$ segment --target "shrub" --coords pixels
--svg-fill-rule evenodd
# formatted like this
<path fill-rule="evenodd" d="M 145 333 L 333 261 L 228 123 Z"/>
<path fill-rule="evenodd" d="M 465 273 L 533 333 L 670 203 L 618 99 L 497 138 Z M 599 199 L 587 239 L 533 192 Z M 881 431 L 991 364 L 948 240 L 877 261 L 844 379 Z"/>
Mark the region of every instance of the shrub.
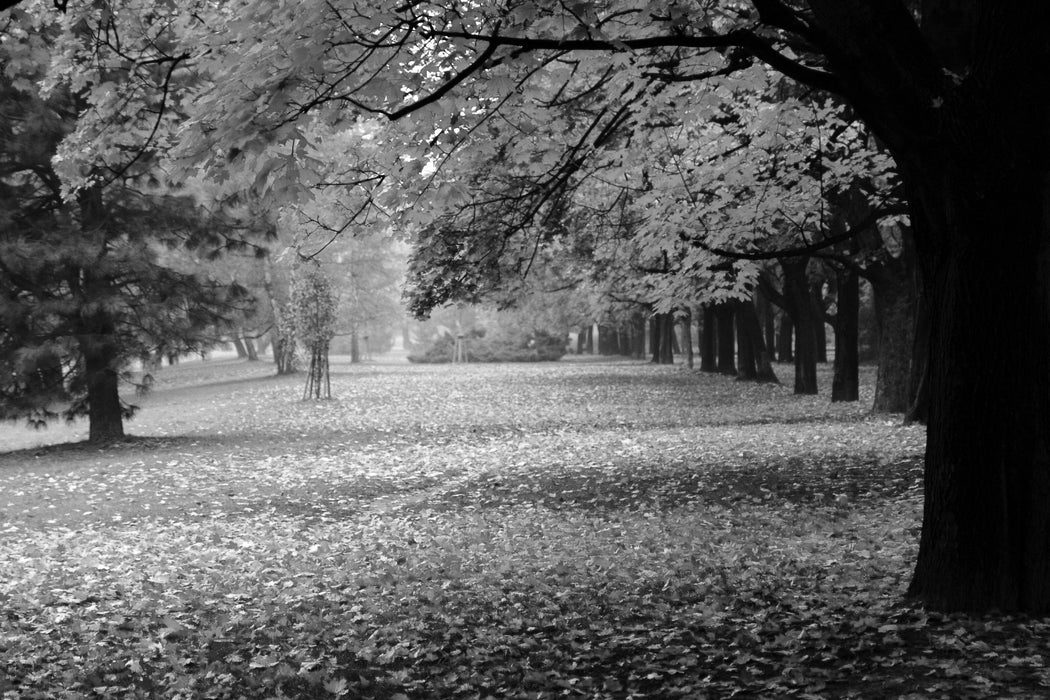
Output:
<path fill-rule="evenodd" d="M 565 353 L 565 340 L 559 335 L 543 331 L 536 331 L 528 334 L 520 333 L 497 333 L 487 336 L 484 331 L 475 330 L 465 335 L 464 340 L 466 344 L 466 361 L 471 362 L 521 362 L 554 361 L 560 359 Z M 423 352 L 409 354 L 408 361 L 416 363 L 447 363 L 452 361 L 455 348 L 455 338 L 450 334 L 443 334 L 437 338 Z"/>

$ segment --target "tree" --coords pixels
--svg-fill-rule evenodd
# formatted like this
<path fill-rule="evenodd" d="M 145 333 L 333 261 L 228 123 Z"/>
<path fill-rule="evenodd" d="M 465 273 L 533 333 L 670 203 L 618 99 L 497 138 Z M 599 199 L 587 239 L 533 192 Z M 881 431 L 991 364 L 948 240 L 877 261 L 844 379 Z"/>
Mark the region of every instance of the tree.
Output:
<path fill-rule="evenodd" d="M 4 110 L 0 118 L 0 206 L 3 212 L 0 245 L 0 419 L 25 419 L 38 427 L 61 415 L 70 420 L 87 415 L 90 441 L 101 442 L 124 437 L 123 421 L 136 409 L 119 396 L 120 381 L 133 379 L 127 370 L 131 361 L 159 352 L 182 352 L 207 346 L 212 326 L 224 323 L 224 314 L 248 301 L 240 288 L 215 282 L 164 261 L 171 249 L 185 245 L 200 246 L 213 241 L 206 218 L 191 199 L 147 184 L 142 177 L 81 189 L 72 200 L 64 199 L 53 159 L 74 120 L 76 99 L 63 89 L 45 100 L 29 82 L 22 90 L 5 81 L 0 87 Z M 148 374 L 136 387 L 144 391 L 151 380 Z"/>
<path fill-rule="evenodd" d="M 334 328 L 336 317 L 335 301 L 329 281 L 317 265 L 302 265 L 294 271 L 291 292 L 294 323 L 297 337 L 306 347 L 311 356 L 303 398 L 331 398 L 331 391 L 328 355 L 330 341 L 334 335 Z"/>

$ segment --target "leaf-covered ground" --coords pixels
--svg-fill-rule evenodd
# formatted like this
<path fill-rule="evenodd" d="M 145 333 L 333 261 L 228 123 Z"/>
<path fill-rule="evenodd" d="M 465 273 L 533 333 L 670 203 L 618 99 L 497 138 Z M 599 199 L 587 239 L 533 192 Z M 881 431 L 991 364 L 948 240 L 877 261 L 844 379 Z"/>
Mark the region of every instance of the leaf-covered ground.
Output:
<path fill-rule="evenodd" d="M 866 413 L 870 395 L 858 405 L 831 405 L 825 397 L 794 398 L 789 390 L 641 363 L 573 361 L 550 364 L 488 366 L 334 365 L 332 402 L 299 402 L 302 378 L 276 378 L 260 363 L 208 362 L 165 369 L 141 416 L 128 426 L 139 438 L 107 449 L 42 442 L 78 439 L 84 428 L 60 426 L 42 434 L 0 426 L 0 459 L 0 690 L 4 698 L 303 698 L 1044 697 L 1050 694 L 1050 624 L 1040 619 L 930 615 L 903 600 L 919 528 L 922 429 Z"/>

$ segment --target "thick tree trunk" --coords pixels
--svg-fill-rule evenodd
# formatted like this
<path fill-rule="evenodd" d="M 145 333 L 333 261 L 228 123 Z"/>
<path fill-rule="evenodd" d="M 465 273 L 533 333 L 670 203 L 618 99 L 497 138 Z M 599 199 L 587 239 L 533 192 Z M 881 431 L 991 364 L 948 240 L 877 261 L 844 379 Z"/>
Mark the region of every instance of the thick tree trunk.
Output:
<path fill-rule="evenodd" d="M 235 349 L 238 359 L 246 359 L 248 356 L 247 350 L 240 337 L 235 334 L 231 339 Z"/>
<path fill-rule="evenodd" d="M 925 484 L 926 500 L 919 557 L 910 592 L 938 609 L 982 610 L 992 608 L 1044 612 L 1050 610 L 1050 320 L 1050 250 L 1039 213 L 1029 211 L 1029 220 L 1020 220 L 1018 198 L 1013 197 L 992 208 L 955 243 L 928 286 L 932 310 L 929 361 L 930 396 Z M 1042 194 L 1030 190 L 1043 184 L 1040 177 L 1029 184 L 1027 208 L 1035 208 Z"/>
<path fill-rule="evenodd" d="M 716 350 L 716 313 L 714 307 L 709 304 L 703 307 L 702 320 L 702 328 L 700 340 L 700 353 L 701 357 L 700 370 L 707 372 L 713 372 L 717 371 Z"/>
<path fill-rule="evenodd" d="M 795 367 L 794 394 L 818 394 L 817 377 L 817 342 L 816 325 L 824 321 L 815 317 L 815 308 L 807 281 L 808 258 L 800 257 L 780 260 L 784 281 L 784 295 L 787 311 L 791 315 L 795 332 L 795 342 L 794 361 Z"/>
<path fill-rule="evenodd" d="M 736 376 L 735 358 L 735 348 L 733 308 L 731 304 L 726 302 L 715 305 L 715 312 L 717 331 L 717 371 L 722 374 Z"/>
<path fill-rule="evenodd" d="M 859 278 L 855 270 L 845 268 L 836 272 L 837 299 L 834 329 L 835 333 L 835 352 L 831 402 L 855 401 L 859 399 Z"/>
<path fill-rule="evenodd" d="M 99 343 L 97 338 L 91 338 L 85 345 L 83 352 L 87 392 L 89 427 L 89 441 L 93 443 L 102 443 L 120 439 L 125 436 L 123 425 L 123 409 L 119 395 L 119 376 L 114 364 L 116 355 L 112 347 L 104 343 Z"/>

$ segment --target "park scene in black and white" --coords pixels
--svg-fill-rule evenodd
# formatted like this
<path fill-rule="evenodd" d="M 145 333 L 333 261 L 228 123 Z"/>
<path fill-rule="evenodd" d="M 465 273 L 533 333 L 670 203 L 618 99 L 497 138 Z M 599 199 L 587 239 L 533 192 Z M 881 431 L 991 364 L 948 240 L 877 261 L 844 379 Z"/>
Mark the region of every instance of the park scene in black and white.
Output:
<path fill-rule="evenodd" d="M 933 0 L 521 0 L 387 3 L 376 0 L 0 0 L 0 695 L 4 700 L 106 698 L 369 698 L 1045 698 L 1050 689 L 1050 106 L 1039 78 L 1050 68 L 1050 4 Z"/>

